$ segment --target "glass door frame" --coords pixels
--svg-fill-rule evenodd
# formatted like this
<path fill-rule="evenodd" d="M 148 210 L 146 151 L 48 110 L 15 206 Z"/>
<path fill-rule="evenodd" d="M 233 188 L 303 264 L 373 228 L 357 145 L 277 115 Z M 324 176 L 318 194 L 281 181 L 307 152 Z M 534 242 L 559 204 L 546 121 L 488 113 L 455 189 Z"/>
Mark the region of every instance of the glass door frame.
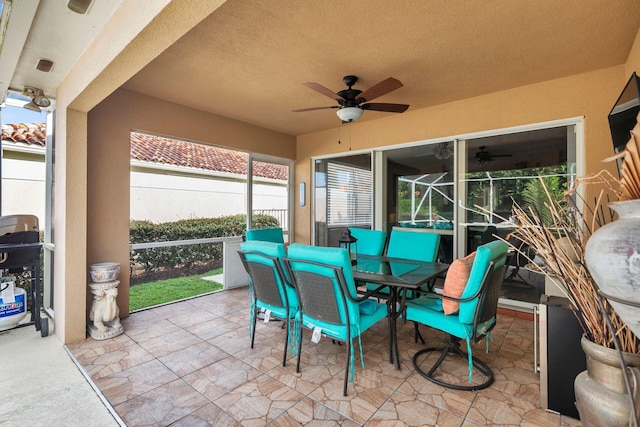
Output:
<path fill-rule="evenodd" d="M 45 224 L 43 248 L 43 288 L 42 300 L 43 308 L 50 317 L 54 318 L 54 255 L 55 248 L 54 237 L 53 223 L 55 180 L 55 119 L 56 115 L 55 110 L 47 114 L 46 134 L 45 177 Z"/>
<path fill-rule="evenodd" d="M 294 172 L 294 161 L 289 159 L 253 153 L 247 153 L 247 183 L 245 204 L 247 215 L 246 229 L 251 229 L 253 220 L 253 161 L 277 164 L 287 166 L 288 170 L 287 185 L 287 228 L 289 243 L 293 235 L 294 225 Z"/>

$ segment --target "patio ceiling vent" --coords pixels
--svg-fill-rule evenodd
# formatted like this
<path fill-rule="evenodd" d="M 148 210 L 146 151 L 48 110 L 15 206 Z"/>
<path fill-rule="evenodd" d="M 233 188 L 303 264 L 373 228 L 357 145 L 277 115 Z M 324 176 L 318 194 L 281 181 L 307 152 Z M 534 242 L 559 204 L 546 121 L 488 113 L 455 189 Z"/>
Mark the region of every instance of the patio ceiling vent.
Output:
<path fill-rule="evenodd" d="M 69 0 L 67 4 L 67 7 L 72 11 L 79 14 L 86 14 L 93 1 L 94 0 Z"/>

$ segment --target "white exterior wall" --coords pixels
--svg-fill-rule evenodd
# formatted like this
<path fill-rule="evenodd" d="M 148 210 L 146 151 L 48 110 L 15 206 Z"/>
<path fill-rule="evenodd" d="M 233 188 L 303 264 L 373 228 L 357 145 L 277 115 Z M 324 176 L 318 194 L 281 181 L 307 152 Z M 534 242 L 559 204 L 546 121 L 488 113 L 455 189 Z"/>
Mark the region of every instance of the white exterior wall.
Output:
<path fill-rule="evenodd" d="M 25 214 L 38 216 L 39 226 L 42 229 L 45 223 L 45 168 L 44 157 L 42 161 L 21 160 L 2 158 L 2 215 Z"/>
<path fill-rule="evenodd" d="M 152 173 L 131 170 L 130 216 L 131 220 L 147 220 L 157 223 L 186 219 L 227 216 L 245 213 L 246 199 L 246 179 L 222 179 L 211 174 L 195 175 L 178 175 L 157 169 Z M 45 165 L 43 152 L 41 160 L 31 160 L 7 158 L 2 158 L 2 215 L 23 214 L 37 215 L 41 230 L 45 223 Z M 287 184 L 277 185 L 271 182 L 256 181 L 254 185 L 253 209 L 288 209 Z"/>
<path fill-rule="evenodd" d="M 245 213 L 246 209 L 246 180 L 224 180 L 210 176 L 181 176 L 131 171 L 131 209 L 130 216 L 132 220 L 148 220 L 154 223 L 196 218 L 228 216 Z M 254 192 L 253 209 L 287 209 L 287 185 L 278 186 L 261 183 L 254 183 Z"/>

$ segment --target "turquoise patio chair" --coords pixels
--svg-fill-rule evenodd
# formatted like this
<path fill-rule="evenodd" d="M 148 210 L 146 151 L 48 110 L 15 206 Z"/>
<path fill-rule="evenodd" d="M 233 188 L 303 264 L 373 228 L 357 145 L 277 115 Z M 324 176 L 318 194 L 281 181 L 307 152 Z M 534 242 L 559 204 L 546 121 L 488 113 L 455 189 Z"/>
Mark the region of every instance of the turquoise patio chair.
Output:
<path fill-rule="evenodd" d="M 424 295 L 417 299 L 406 302 L 404 316 L 406 320 L 429 326 L 442 331 L 446 334 L 446 339 L 443 347 L 432 347 L 420 350 L 413 356 L 413 363 L 417 372 L 430 381 L 445 387 L 460 390 L 478 390 L 488 387 L 495 380 L 489 365 L 472 355 L 471 342 L 476 343 L 488 336 L 496 324 L 498 300 L 506 269 L 506 257 L 509 246 L 503 241 L 497 240 L 478 247 L 464 290 L 460 299 L 432 293 Z M 436 371 L 448 355 L 462 357 L 468 364 L 468 380 L 471 384 L 449 382 L 436 375 Z M 418 359 L 421 355 L 439 351 L 439 357 L 433 366 L 426 372 L 420 366 Z M 442 307 L 442 298 L 459 302 L 459 310 L 446 316 Z M 472 383 L 474 369 L 483 375 L 482 381 Z M 459 348 L 461 339 L 466 340 L 466 353 Z"/>
<path fill-rule="evenodd" d="M 273 316 L 286 322 L 286 331 L 283 360 L 283 366 L 286 366 L 287 347 L 292 347 L 290 321 L 294 319 L 299 307 L 298 300 L 295 290 L 288 280 L 281 261 L 286 255 L 284 243 L 276 243 L 264 241 L 249 241 L 241 243 L 241 250 L 239 254 L 250 279 L 251 306 L 250 317 L 250 327 L 251 349 L 254 345 L 257 315 L 263 309 L 267 318 Z"/>
<path fill-rule="evenodd" d="M 387 247 L 386 254 L 387 257 L 401 258 L 418 261 L 431 262 L 435 262 L 439 251 L 440 235 L 436 233 L 408 230 L 392 229 Z M 385 297 L 388 293 L 388 289 L 383 289 L 377 291 L 379 297 Z M 376 291 L 379 286 L 372 284 L 367 284 L 367 291 Z M 412 297 L 412 294 L 407 297 Z"/>
<path fill-rule="evenodd" d="M 284 237 L 282 228 L 276 228 L 251 229 L 246 231 L 246 241 L 265 241 L 277 243 L 284 243 Z"/>
<path fill-rule="evenodd" d="M 358 254 L 371 255 L 381 255 L 383 254 L 386 241 L 386 233 L 383 231 L 352 227 L 349 230 L 352 236 L 357 239 L 356 245 Z"/>
<path fill-rule="evenodd" d="M 386 255 L 390 257 L 404 258 L 418 261 L 435 262 L 437 258 L 440 241 L 440 235 L 436 233 L 432 233 L 423 231 L 407 230 L 393 229 L 391 233 Z"/>
<path fill-rule="evenodd" d="M 303 327 L 313 330 L 315 335 L 325 335 L 337 340 L 346 342 L 346 360 L 343 395 L 347 397 L 347 387 L 350 373 L 353 380 L 355 358 L 353 344 L 353 339 L 357 337 L 362 365 L 364 369 L 361 339 L 361 334 L 377 322 L 386 317 L 387 311 L 386 305 L 366 298 L 358 298 L 352 272 L 352 267 L 348 251 L 344 248 L 316 247 L 294 243 L 289 248 L 285 264 L 297 292 L 300 303 L 300 309 L 297 315 L 296 339 L 298 340 L 298 356 L 296 372 L 300 372 L 300 358 L 303 335 Z"/>

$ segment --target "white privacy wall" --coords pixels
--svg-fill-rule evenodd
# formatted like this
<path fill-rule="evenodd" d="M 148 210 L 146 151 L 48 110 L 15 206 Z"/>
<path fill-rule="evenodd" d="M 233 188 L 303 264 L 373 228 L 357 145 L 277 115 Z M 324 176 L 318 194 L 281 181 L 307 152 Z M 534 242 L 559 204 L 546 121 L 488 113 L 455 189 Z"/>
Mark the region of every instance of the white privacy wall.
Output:
<path fill-rule="evenodd" d="M 35 160 L 31 160 L 4 158 L 2 162 L 2 215 L 26 214 L 31 215 L 37 215 L 40 228 L 44 227 L 45 211 L 45 168 L 44 157 L 41 161 Z"/>
<path fill-rule="evenodd" d="M 246 180 L 244 176 L 226 176 L 208 173 L 200 174 L 181 174 L 160 169 L 152 170 L 132 170 L 130 177 L 130 219 L 135 220 L 148 220 L 156 223 L 195 218 L 228 216 L 245 213 L 246 199 Z M 44 227 L 45 207 L 45 168 L 44 155 L 29 160 L 8 158 L 6 151 L 2 163 L 2 215 L 23 214 L 37 215 L 40 227 Z M 286 183 L 264 180 L 254 182 L 253 209 L 287 209 L 288 204 Z"/>
<path fill-rule="evenodd" d="M 133 171 L 131 173 L 130 218 L 134 220 L 148 220 L 156 223 L 195 218 L 228 216 L 245 213 L 246 209 L 246 180 L 209 176 L 181 176 Z M 287 209 L 287 188 L 285 184 L 277 185 L 270 183 L 254 183 L 254 192 L 253 209 Z"/>

